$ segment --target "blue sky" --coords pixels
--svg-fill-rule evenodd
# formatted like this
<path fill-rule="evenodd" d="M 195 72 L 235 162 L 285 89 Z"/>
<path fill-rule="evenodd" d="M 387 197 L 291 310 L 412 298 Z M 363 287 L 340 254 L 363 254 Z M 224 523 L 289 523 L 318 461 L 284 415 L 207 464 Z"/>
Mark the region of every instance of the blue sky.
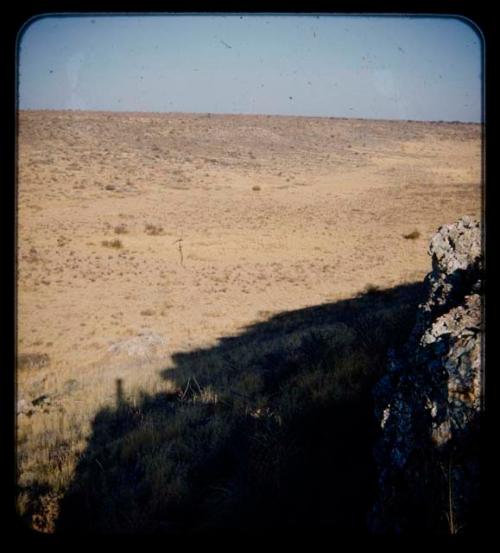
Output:
<path fill-rule="evenodd" d="M 19 108 L 24 109 L 59 109 L 300 115 L 396 119 L 481 121 L 482 91 L 482 48 L 480 35 L 464 21 L 456 18 L 281 15 L 228 15 L 96 16 L 50 16 L 32 21 L 19 38 Z"/>

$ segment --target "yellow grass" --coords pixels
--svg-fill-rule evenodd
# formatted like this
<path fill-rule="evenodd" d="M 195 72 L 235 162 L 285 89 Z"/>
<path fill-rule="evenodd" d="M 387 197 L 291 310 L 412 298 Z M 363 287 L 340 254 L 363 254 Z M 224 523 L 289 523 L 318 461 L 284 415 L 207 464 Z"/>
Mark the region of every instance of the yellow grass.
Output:
<path fill-rule="evenodd" d="M 440 225 L 453 222 L 462 215 L 481 216 L 481 126 L 315 118 L 166 114 L 136 114 L 65 112 L 21 112 L 19 121 L 18 242 L 18 397 L 30 401 L 45 396 L 32 415 L 18 417 L 20 512 L 28 513 L 27 490 L 37 484 L 48 487 L 46 517 L 30 519 L 32 524 L 45 531 L 52 531 L 57 517 L 57 498 L 69 484 L 74 466 L 89 437 L 92 417 L 102 406 L 114 404 L 117 378 L 124 380 L 127 401 L 143 391 L 153 394 L 175 385 L 159 377 L 177 353 L 217 344 L 218 339 L 240 333 L 249 325 L 275 314 L 336 301 L 422 279 L 431 267 L 425 245 Z M 116 352 L 112 346 L 149 335 L 163 337 L 143 355 Z M 205 401 L 215 401 L 216 391 L 206 388 Z M 109 236 L 125 234 L 123 242 Z"/>

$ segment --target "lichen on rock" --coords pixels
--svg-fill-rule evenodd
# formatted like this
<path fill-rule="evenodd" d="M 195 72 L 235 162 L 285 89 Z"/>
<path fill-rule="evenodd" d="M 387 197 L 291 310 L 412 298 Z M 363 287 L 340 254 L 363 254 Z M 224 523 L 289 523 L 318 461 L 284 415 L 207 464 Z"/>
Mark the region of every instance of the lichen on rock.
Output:
<path fill-rule="evenodd" d="M 390 352 L 387 372 L 374 388 L 375 414 L 380 424 L 381 434 L 374 451 L 378 472 L 378 493 L 377 500 L 369 516 L 369 524 L 372 531 L 378 533 L 399 533 L 417 531 L 444 533 L 466 532 L 472 525 L 479 499 L 479 457 L 478 448 L 479 422 L 482 406 L 482 262 L 480 225 L 470 218 L 464 217 L 455 224 L 442 226 L 430 242 L 429 253 L 432 257 L 432 270 L 425 279 L 425 300 L 419 307 L 415 325 L 407 344 L 398 352 Z"/>

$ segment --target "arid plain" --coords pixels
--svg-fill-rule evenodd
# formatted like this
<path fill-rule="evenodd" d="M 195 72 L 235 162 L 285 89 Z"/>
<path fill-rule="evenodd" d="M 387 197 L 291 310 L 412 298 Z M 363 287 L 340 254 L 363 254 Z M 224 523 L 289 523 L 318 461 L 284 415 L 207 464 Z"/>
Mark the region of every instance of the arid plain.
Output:
<path fill-rule="evenodd" d="M 248 326 L 279 313 L 353 297 L 370 287 L 388 288 L 421 280 L 431 268 L 426 245 L 439 227 L 467 214 L 481 219 L 481 126 L 474 124 L 359 120 L 353 119 L 241 115 L 23 111 L 19 113 L 17 215 L 17 308 L 18 402 L 30 407 L 18 409 L 18 430 L 20 483 L 25 486 L 45 478 L 54 490 L 62 489 L 74 469 L 69 455 L 54 474 L 50 443 L 62 436 L 72 440 L 75 455 L 84 448 L 91 417 L 100 406 L 115 399 L 116 379 L 122 379 L 125 394 L 164 389 L 169 383 L 158 372 L 169 367 L 173 354 L 213 345 L 221 338 L 242 333 Z"/>

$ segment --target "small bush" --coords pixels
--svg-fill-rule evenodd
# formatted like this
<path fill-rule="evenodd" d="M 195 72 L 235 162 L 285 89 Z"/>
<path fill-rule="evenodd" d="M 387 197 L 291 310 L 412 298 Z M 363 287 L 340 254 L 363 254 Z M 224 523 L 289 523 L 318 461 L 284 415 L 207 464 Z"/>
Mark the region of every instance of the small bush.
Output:
<path fill-rule="evenodd" d="M 117 239 L 110 241 L 106 240 L 102 241 L 102 244 L 103 246 L 117 249 L 123 248 L 123 245 L 121 241 L 122 240 Z"/>
<path fill-rule="evenodd" d="M 421 235 L 419 231 L 417 230 L 415 230 L 408 234 L 404 234 L 403 236 L 405 239 L 409 239 L 413 240 L 419 238 Z"/>
<path fill-rule="evenodd" d="M 261 189 L 262 188 L 258 185 L 254 185 L 252 188 L 253 191 L 260 191 Z"/>
<path fill-rule="evenodd" d="M 114 231 L 117 234 L 126 234 L 128 231 L 126 225 L 122 223 L 122 224 L 115 226 Z"/>
<path fill-rule="evenodd" d="M 145 230 L 146 234 L 151 235 L 159 235 L 163 234 L 163 227 L 159 226 L 149 223 L 145 225 Z"/>

